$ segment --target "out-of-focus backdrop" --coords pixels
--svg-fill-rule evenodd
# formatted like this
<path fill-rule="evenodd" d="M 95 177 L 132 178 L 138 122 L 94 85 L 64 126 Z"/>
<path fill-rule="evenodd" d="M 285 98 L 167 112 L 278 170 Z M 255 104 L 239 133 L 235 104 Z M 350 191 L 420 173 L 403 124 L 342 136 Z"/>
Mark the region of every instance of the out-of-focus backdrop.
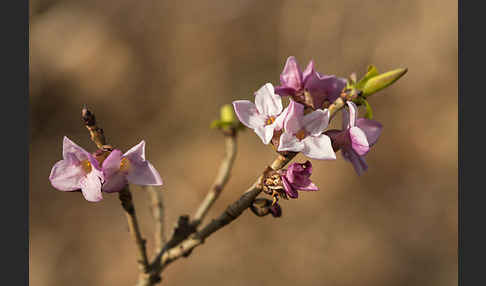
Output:
<path fill-rule="evenodd" d="M 176 261 L 164 272 L 163 285 L 324 285 L 349 286 L 414 285 L 447 286 L 457 285 L 457 177 L 458 137 L 457 114 L 458 64 L 457 1 L 349 1 L 220 1 L 164 1 L 30 0 L 30 107 L 31 112 L 30 175 L 30 285 L 133 285 L 137 277 L 136 254 L 117 195 L 106 194 L 100 203 L 88 203 L 81 194 L 56 191 L 48 182 L 51 166 L 61 158 L 62 139 L 65 135 L 90 151 L 96 150 L 80 120 L 81 105 L 86 103 L 95 113 L 110 142 L 125 151 L 143 139 L 147 141 L 147 157 L 162 174 L 168 225 L 171 229 L 179 214 L 192 214 L 213 180 L 223 154 L 223 141 L 220 133 L 207 127 L 218 116 L 220 106 L 237 99 L 251 99 L 255 90 L 268 81 L 277 84 L 287 56 L 294 55 L 303 66 L 313 58 L 319 72 L 346 77 L 353 71 L 362 76 L 368 64 L 375 64 L 380 71 L 408 66 L 409 72 L 394 85 L 370 99 L 376 118 L 384 124 L 384 131 L 378 143 L 367 157 L 369 171 L 359 178 L 339 153 L 336 161 L 314 161 L 313 180 L 322 188 L 319 192 L 303 193 L 298 200 L 282 201 L 283 218 L 258 218 L 247 211 L 236 221 L 212 236 L 187 259 Z M 275 153 L 251 132 L 243 132 L 239 139 L 239 151 L 230 182 L 207 218 L 214 217 L 239 196 L 274 157 Z M 133 192 L 143 234 L 148 238 L 149 251 L 153 246 L 153 225 L 147 193 L 135 186 Z"/>

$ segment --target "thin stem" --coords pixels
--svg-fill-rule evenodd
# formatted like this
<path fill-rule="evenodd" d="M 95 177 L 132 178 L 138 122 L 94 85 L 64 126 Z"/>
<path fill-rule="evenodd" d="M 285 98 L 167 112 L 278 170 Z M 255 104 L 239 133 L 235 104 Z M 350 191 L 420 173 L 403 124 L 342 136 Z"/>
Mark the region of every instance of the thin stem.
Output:
<path fill-rule="evenodd" d="M 150 196 L 152 213 L 155 221 L 155 228 L 154 232 L 155 242 L 155 254 L 157 254 L 161 251 L 163 246 L 166 242 L 164 230 L 165 221 L 165 217 L 164 213 L 165 209 L 164 207 L 162 191 L 159 189 L 149 186 L 145 188 L 148 190 Z"/>
<path fill-rule="evenodd" d="M 200 224 L 210 209 L 221 193 L 225 186 L 229 178 L 230 172 L 232 168 L 236 154 L 237 150 L 236 133 L 235 133 L 225 135 L 225 155 L 219 169 L 219 171 L 214 182 L 208 192 L 206 196 L 199 206 L 197 210 L 194 215 L 192 223 L 196 228 Z"/>
<path fill-rule="evenodd" d="M 149 264 L 145 245 L 146 241 L 142 236 L 139 227 L 131 194 L 128 187 L 119 192 L 119 198 L 122 204 L 127 220 L 130 233 L 137 246 L 137 250 L 138 257 L 137 261 L 139 265 L 139 268 L 142 273 L 148 273 Z"/>

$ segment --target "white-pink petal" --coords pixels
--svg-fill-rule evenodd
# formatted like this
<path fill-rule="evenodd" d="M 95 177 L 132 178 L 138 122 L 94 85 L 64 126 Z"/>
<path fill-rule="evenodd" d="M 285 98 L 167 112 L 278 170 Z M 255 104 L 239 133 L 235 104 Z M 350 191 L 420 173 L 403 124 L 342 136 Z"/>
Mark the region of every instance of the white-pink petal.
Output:
<path fill-rule="evenodd" d="M 267 83 L 259 89 L 255 94 L 255 104 L 259 114 L 267 116 L 267 117 L 272 116 L 276 116 L 281 113 L 283 109 L 281 97 L 279 95 L 275 94 L 273 85 L 271 83 Z"/>
<path fill-rule="evenodd" d="M 310 158 L 322 160 L 333 160 L 337 158 L 333 150 L 330 138 L 326 135 L 323 134 L 319 136 L 308 136 L 301 141 L 304 143 L 304 149 L 301 153 Z"/>
<path fill-rule="evenodd" d="M 302 124 L 307 131 L 309 133 L 314 136 L 317 136 L 321 134 L 328 125 L 329 121 L 329 112 L 326 108 L 325 110 L 318 109 L 304 116 L 302 120 Z"/>
<path fill-rule="evenodd" d="M 63 141 L 63 158 L 67 158 L 67 154 L 72 154 L 76 156 L 77 159 L 81 161 L 84 160 L 88 159 L 89 153 L 85 150 L 69 139 L 68 137 L 64 136 Z"/>
<path fill-rule="evenodd" d="M 142 162 L 144 163 L 131 162 L 130 171 L 128 172 L 127 179 L 129 183 L 140 185 L 162 185 L 163 182 L 158 171 L 154 168 L 152 164 L 147 161 Z"/>
<path fill-rule="evenodd" d="M 80 185 L 82 193 L 86 200 L 90 201 L 91 202 L 97 202 L 103 199 L 101 189 L 102 183 L 100 171 L 94 169 L 89 173 L 80 181 Z"/>
<path fill-rule="evenodd" d="M 301 121 L 304 116 L 303 111 L 304 113 L 304 107 L 303 105 L 292 100 L 291 100 L 289 105 L 288 108 L 287 116 L 285 118 L 284 123 L 284 127 L 286 132 L 291 134 L 295 134 L 299 132 L 303 127 Z"/>
<path fill-rule="evenodd" d="M 279 143 L 278 150 L 279 151 L 287 151 L 300 152 L 304 150 L 304 143 L 296 138 L 295 136 L 289 133 L 285 132 L 281 135 Z"/>
<path fill-rule="evenodd" d="M 365 133 L 359 128 L 355 126 L 349 129 L 349 132 L 351 140 L 351 144 L 354 151 L 360 156 L 362 156 L 369 152 L 369 144 Z"/>
<path fill-rule="evenodd" d="M 347 101 L 347 104 L 349 108 L 349 122 L 347 128 L 352 127 L 356 125 L 356 121 L 358 109 L 355 103 L 351 101 Z"/>
<path fill-rule="evenodd" d="M 259 113 L 255 105 L 251 102 L 247 100 L 238 100 L 233 102 L 235 113 L 242 124 L 249 128 L 254 129 L 258 127 L 264 126 L 265 124 L 266 117 Z"/>
<path fill-rule="evenodd" d="M 80 189 L 80 183 L 81 179 L 85 176 L 85 173 L 74 154 L 68 153 L 65 159 L 58 162 L 54 165 L 52 169 L 50 174 L 49 179 L 53 187 L 59 190 L 64 191 L 72 191 Z"/>
<path fill-rule="evenodd" d="M 269 144 L 273 136 L 275 127 L 274 125 L 268 125 L 266 126 L 258 127 L 254 129 L 254 131 L 264 144 Z"/>
<path fill-rule="evenodd" d="M 138 160 L 145 160 L 145 142 L 143 139 L 141 142 L 134 146 L 122 155 L 124 156 L 122 157 L 128 157 L 126 158 L 132 159 L 134 158 Z"/>

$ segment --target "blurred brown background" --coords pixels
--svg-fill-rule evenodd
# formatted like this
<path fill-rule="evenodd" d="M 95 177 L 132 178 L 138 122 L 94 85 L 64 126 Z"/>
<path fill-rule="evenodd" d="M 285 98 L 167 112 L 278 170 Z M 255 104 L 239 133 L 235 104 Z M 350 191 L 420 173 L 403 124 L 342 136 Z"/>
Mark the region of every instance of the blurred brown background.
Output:
<path fill-rule="evenodd" d="M 30 84 L 31 132 L 30 155 L 30 285 L 134 285 L 137 275 L 135 250 L 117 196 L 107 194 L 101 203 L 87 203 L 79 193 L 62 193 L 50 186 L 48 178 L 52 165 L 61 158 L 62 138 L 64 134 L 90 151 L 96 150 L 80 120 L 81 107 L 84 102 L 94 110 L 111 143 L 125 151 L 145 138 L 149 159 L 163 176 L 168 222 L 171 228 L 179 214 L 193 212 L 211 184 L 223 153 L 223 136 L 207 127 L 218 115 L 220 106 L 237 99 L 251 99 L 253 92 L 266 82 L 277 84 L 286 58 L 293 54 L 303 66 L 313 57 L 319 71 L 345 77 L 355 70 L 361 77 L 368 64 L 375 64 L 380 71 L 407 66 L 409 73 L 393 86 L 371 99 L 376 119 L 385 124 L 384 132 L 377 145 L 367 157 L 370 169 L 359 178 L 339 153 L 336 161 L 314 161 L 313 179 L 322 189 L 317 193 L 303 193 L 298 200 L 284 201 L 282 219 L 258 218 L 247 212 L 235 222 L 212 236 L 187 259 L 176 261 L 165 271 L 163 285 L 374 285 L 458 285 L 457 263 L 457 74 L 457 1 L 249 1 L 135 1 L 131 0 L 97 1 L 30 0 Z M 207 218 L 214 217 L 239 196 L 274 157 L 273 149 L 264 146 L 253 132 L 243 132 L 239 139 L 239 151 L 230 183 Z M 142 229 L 151 251 L 153 229 L 148 196 L 138 187 L 133 189 Z"/>

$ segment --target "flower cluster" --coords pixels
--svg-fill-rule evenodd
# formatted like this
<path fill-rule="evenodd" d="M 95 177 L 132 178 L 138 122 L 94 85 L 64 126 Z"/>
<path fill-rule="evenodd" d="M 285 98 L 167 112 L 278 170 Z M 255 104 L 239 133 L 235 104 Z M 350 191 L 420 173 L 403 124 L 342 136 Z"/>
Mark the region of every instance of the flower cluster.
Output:
<path fill-rule="evenodd" d="M 64 137 L 63 144 L 63 159 L 55 164 L 52 169 L 49 178 L 52 185 L 57 189 L 63 191 L 81 191 L 87 201 L 96 202 L 102 200 L 102 192 L 110 193 L 121 191 L 128 183 L 142 185 L 162 185 L 162 179 L 157 171 L 145 158 L 145 142 L 142 141 L 123 154 L 120 150 L 99 150 L 93 154 L 88 152 L 66 137 Z"/>
<path fill-rule="evenodd" d="M 367 167 L 364 157 L 376 142 L 381 132 L 382 125 L 375 121 L 363 118 L 357 118 L 358 110 L 356 104 L 346 98 L 346 92 L 347 80 L 333 75 L 323 75 L 315 70 L 314 62 L 310 61 L 306 69 L 302 72 L 295 58 L 289 57 L 280 76 L 280 85 L 274 88 L 271 83 L 267 83 L 256 92 L 254 103 L 247 100 L 238 100 L 233 102 L 234 111 L 242 124 L 254 130 L 264 144 L 272 143 L 278 152 L 299 152 L 309 158 L 323 160 L 336 160 L 336 151 L 341 150 L 344 158 L 352 163 L 359 176 Z M 342 96 L 348 105 L 343 110 L 343 130 L 327 130 L 331 117 L 327 108 Z M 290 96 L 290 104 L 283 109 L 282 97 Z M 296 192 L 290 192 L 289 197 L 296 196 Z"/>

